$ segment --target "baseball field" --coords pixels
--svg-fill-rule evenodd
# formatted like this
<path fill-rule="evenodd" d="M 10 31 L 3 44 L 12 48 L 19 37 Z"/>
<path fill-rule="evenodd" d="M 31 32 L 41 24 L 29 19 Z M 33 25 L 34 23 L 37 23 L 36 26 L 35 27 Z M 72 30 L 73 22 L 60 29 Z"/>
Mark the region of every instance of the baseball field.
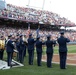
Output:
<path fill-rule="evenodd" d="M 27 54 L 24 61 L 24 66 L 22 67 L 13 68 L 6 70 L 0 70 L 0 75 L 76 75 L 76 51 L 76 45 L 68 45 L 68 56 L 70 56 L 66 59 L 70 59 L 68 60 L 74 62 L 71 60 L 74 60 L 75 62 L 73 63 L 68 64 L 69 63 L 67 60 L 67 65 L 67 69 L 62 70 L 61 68 L 60 70 L 59 63 L 58 65 L 59 61 L 58 47 L 57 45 L 54 49 L 54 53 L 53 62 L 55 62 L 51 65 L 53 65 L 52 68 L 47 68 L 46 63 L 46 57 L 45 51 L 46 51 L 44 46 L 43 48 L 43 59 L 41 60 L 45 60 L 45 61 L 42 61 L 42 66 L 38 67 L 36 61 L 36 53 L 35 51 L 34 60 L 34 64 L 32 65 L 28 65 L 28 52 Z M 6 59 L 6 51 L 5 54 L 4 58 Z M 70 65 L 70 64 L 74 64 L 75 65 Z"/>

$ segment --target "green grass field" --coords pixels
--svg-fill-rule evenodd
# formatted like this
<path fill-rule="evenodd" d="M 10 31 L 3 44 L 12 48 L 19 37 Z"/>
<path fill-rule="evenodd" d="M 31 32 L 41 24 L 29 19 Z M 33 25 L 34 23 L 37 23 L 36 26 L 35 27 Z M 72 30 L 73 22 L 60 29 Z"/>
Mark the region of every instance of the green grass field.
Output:
<path fill-rule="evenodd" d="M 67 49 L 68 47 L 68 53 L 76 53 L 76 45 L 68 45 Z M 57 45 L 54 49 L 54 53 L 58 53 L 58 47 Z"/>
<path fill-rule="evenodd" d="M 76 53 L 76 45 L 68 45 L 67 49 L 68 47 L 68 53 Z M 55 46 L 54 49 L 54 53 L 57 54 L 58 54 L 58 46 Z M 43 54 L 45 54 L 46 49 L 47 48 L 43 47 Z"/>
<path fill-rule="evenodd" d="M 0 75 L 76 75 L 76 66 L 67 66 L 67 69 L 66 70 L 62 70 L 62 69 L 61 70 L 58 64 L 53 64 L 53 68 L 48 68 L 46 67 L 46 63 L 45 62 L 42 62 L 42 66 L 39 67 L 37 66 L 36 59 L 34 59 L 34 65 L 28 65 L 28 53 L 27 56 L 25 58 L 24 64 L 25 66 L 22 67 L 12 68 L 10 70 L 0 70 Z M 75 45 L 70 45 L 70 46 L 68 46 L 68 53 L 76 53 L 76 46 Z M 58 53 L 58 47 L 57 46 L 54 48 L 54 53 Z M 43 54 L 45 54 L 45 50 L 43 51 Z M 35 57 L 36 57 L 36 53 L 35 53 Z M 5 58 L 6 58 L 6 55 L 5 55 Z M 45 48 L 44 48 L 45 49 Z M 6 53 L 5 54 L 6 54 Z"/>

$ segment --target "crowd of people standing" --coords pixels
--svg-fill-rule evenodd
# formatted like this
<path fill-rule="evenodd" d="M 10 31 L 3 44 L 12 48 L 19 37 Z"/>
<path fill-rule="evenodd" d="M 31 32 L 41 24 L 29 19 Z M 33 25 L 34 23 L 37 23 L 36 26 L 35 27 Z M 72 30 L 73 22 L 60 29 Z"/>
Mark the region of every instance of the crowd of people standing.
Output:
<path fill-rule="evenodd" d="M 28 63 L 29 65 L 33 65 L 34 55 L 35 46 L 36 46 L 37 58 L 37 65 L 39 66 L 43 65 L 41 64 L 42 54 L 43 50 L 42 45 L 45 45 L 46 47 L 47 62 L 47 67 L 51 68 L 52 66 L 53 51 L 53 47 L 55 47 L 56 43 L 56 41 L 57 41 L 59 45 L 59 49 L 60 63 L 60 68 L 62 69 L 66 69 L 66 65 L 67 53 L 67 42 L 71 42 L 70 41 L 69 39 L 64 37 L 64 32 L 59 33 L 61 34 L 59 38 L 56 40 L 52 40 L 51 37 L 51 35 L 47 35 L 46 38 L 47 36 L 47 40 L 40 40 L 40 36 L 39 36 L 34 39 L 32 35 L 33 34 L 29 34 L 29 36 L 27 40 L 28 41 L 24 41 L 23 39 L 24 35 L 20 34 L 17 34 L 15 38 L 12 34 L 9 35 L 7 40 L 5 42 L 6 46 L 7 58 L 7 62 L 8 66 L 12 67 L 12 63 L 11 65 L 14 49 L 16 48 L 18 52 L 18 54 L 17 58 L 19 62 L 23 64 L 24 60 L 24 58 L 26 55 L 26 48 L 27 46 L 28 56 Z M 3 52 L 2 53 L 1 51 L 3 51 L 5 50 L 0 50 L 0 51 L 1 52 L 0 54 L 1 55 L 0 58 L 2 61 L 3 57 Z M 1 36 L 1 38 L 3 37 L 5 36 Z"/>

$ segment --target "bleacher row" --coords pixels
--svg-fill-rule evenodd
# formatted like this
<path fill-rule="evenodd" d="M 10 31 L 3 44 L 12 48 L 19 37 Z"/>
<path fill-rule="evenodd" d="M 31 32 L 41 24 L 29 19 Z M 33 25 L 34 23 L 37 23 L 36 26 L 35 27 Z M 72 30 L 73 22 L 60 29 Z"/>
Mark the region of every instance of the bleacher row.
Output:
<path fill-rule="evenodd" d="M 26 35 L 27 38 L 28 33 L 28 29 L 24 28 L 16 28 L 18 27 L 15 28 L 3 26 L 0 26 L 0 36 L 3 35 L 7 38 L 9 34 L 11 34 L 12 33 L 14 38 L 15 36 L 16 38 L 17 33 L 21 34 Z M 49 33 L 51 35 L 52 39 L 57 40 L 57 39 L 60 35 L 58 34 L 61 32 L 57 31 L 51 31 L 39 30 L 39 34 L 42 40 L 46 40 L 46 37 Z M 76 39 L 76 32 L 74 31 L 68 32 L 70 31 L 66 31 L 65 33 L 65 37 L 67 37 L 73 42 L 74 41 L 75 43 Z M 30 31 L 32 34 L 35 39 L 37 35 L 36 30 L 30 29 Z"/>
<path fill-rule="evenodd" d="M 11 5 L 13 4 L 7 4 L 7 9 L 1 10 L 0 11 L 0 15 L 1 17 L 5 17 L 10 18 L 8 17 L 17 19 L 26 20 L 33 21 L 42 22 L 46 24 L 57 25 L 71 25 L 71 26 L 76 24 L 67 19 L 63 17 L 59 17 L 61 16 L 57 14 L 52 12 L 46 11 L 38 10 L 31 8 L 27 8 Z"/>

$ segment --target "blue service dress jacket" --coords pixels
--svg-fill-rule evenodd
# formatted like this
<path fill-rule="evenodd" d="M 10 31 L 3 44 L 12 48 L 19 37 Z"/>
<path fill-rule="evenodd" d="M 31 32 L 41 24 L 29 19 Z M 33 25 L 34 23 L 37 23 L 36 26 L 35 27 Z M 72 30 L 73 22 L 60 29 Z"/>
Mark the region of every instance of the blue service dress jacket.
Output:
<path fill-rule="evenodd" d="M 61 37 L 57 39 L 57 40 L 59 44 L 59 52 L 67 52 L 67 42 L 71 42 L 70 41 L 69 39 L 62 36 Z"/>
<path fill-rule="evenodd" d="M 53 45 L 57 44 L 56 43 L 56 42 L 51 40 L 47 40 L 46 43 L 46 48 L 47 46 L 46 53 L 53 53 Z"/>
<path fill-rule="evenodd" d="M 29 38 L 28 41 L 28 48 L 29 52 L 30 50 L 34 50 L 34 44 L 35 42 L 33 38 Z"/>
<path fill-rule="evenodd" d="M 13 41 L 9 39 L 6 46 L 6 51 L 9 52 L 13 52 L 14 50 L 14 46 Z"/>

